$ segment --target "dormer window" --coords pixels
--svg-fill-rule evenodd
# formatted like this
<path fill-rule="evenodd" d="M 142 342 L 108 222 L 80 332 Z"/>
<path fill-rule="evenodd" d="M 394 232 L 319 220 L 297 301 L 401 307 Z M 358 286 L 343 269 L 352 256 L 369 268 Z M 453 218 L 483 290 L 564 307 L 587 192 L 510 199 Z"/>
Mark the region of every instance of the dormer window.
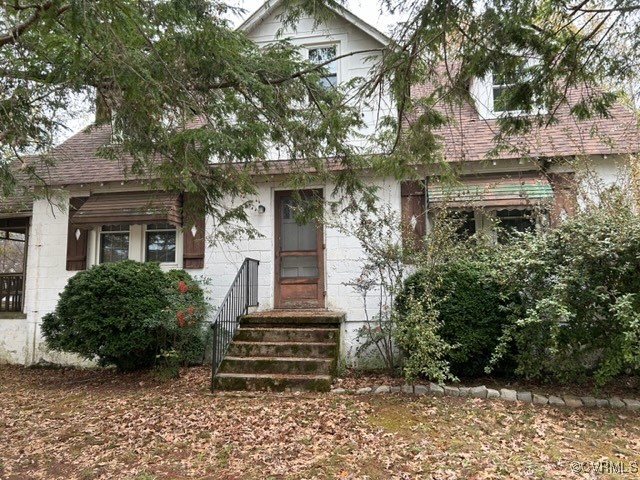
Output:
<path fill-rule="evenodd" d="M 473 80 L 471 88 L 471 94 L 475 101 L 480 118 L 487 119 L 494 119 L 506 114 L 513 115 L 523 114 L 522 110 L 517 110 L 509 107 L 509 89 L 515 85 L 515 79 L 491 73 L 482 78 L 478 78 Z"/>
<path fill-rule="evenodd" d="M 508 78 L 501 75 L 493 74 L 491 75 L 492 81 L 492 111 L 497 115 L 507 112 L 519 112 L 521 111 L 509 108 L 509 89 L 515 85 L 516 81 L 512 78 Z"/>
<path fill-rule="evenodd" d="M 334 61 L 327 63 L 325 63 L 337 56 L 337 49 L 336 45 L 327 45 L 323 46 L 308 47 L 308 58 L 310 62 L 317 64 L 323 64 L 327 74 L 322 77 L 321 82 L 325 88 L 336 88 L 338 81 L 338 62 Z"/>
<path fill-rule="evenodd" d="M 514 100 L 511 96 L 511 89 L 524 79 L 528 78 L 530 68 L 535 65 L 535 61 L 529 60 L 519 73 L 515 75 L 506 75 L 490 72 L 483 78 L 477 78 L 472 81 L 470 92 L 475 101 L 480 118 L 487 119 L 494 119 L 506 115 L 522 115 L 528 113 L 521 109 L 515 108 Z M 544 113 L 543 106 L 538 106 L 531 114 L 537 114 Z"/>

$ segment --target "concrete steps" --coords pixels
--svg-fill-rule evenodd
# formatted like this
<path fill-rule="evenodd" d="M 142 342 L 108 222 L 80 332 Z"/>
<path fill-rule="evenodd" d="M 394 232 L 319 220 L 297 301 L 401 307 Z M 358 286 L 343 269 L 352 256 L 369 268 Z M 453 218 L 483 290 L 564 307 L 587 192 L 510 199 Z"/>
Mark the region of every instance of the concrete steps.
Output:
<path fill-rule="evenodd" d="M 332 376 L 328 375 L 300 375 L 254 374 L 220 373 L 215 377 L 216 389 L 228 391 L 240 390 L 255 391 L 308 391 L 325 392 L 330 390 L 332 381 Z"/>
<path fill-rule="evenodd" d="M 215 388 L 221 390 L 307 391 L 329 391 L 338 362 L 340 325 L 344 318 L 344 313 L 321 310 L 298 311 L 286 311 L 262 312 L 245 316 L 240 319 L 240 327 L 228 350 L 215 379 Z"/>
<path fill-rule="evenodd" d="M 227 355 L 234 357 L 285 357 L 289 356 L 298 357 L 320 357 L 329 355 L 333 359 L 337 354 L 337 342 L 268 342 L 234 341 L 230 346 Z"/>

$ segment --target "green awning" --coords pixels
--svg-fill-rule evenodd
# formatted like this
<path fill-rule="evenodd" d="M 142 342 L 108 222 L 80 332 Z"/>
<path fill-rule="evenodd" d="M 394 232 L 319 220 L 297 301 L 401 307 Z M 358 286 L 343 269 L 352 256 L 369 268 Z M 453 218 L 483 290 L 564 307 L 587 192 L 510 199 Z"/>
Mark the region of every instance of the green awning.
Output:
<path fill-rule="evenodd" d="M 547 179 L 543 176 L 537 174 L 529 175 L 509 176 L 497 178 L 493 177 L 480 177 L 462 178 L 459 183 L 450 185 L 428 183 L 428 204 L 440 206 L 444 204 L 454 207 L 470 206 L 475 207 L 506 207 L 523 206 L 540 203 L 553 198 L 553 190 Z"/>

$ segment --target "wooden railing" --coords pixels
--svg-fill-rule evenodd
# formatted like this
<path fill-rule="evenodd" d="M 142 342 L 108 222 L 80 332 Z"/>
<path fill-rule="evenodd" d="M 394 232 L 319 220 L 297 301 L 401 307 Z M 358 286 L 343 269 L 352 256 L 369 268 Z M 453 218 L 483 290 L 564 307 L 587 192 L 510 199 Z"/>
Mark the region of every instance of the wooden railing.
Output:
<path fill-rule="evenodd" d="M 7 273 L 3 274 L 0 274 L 0 312 L 22 312 L 24 278 L 24 274 L 20 273 Z"/>

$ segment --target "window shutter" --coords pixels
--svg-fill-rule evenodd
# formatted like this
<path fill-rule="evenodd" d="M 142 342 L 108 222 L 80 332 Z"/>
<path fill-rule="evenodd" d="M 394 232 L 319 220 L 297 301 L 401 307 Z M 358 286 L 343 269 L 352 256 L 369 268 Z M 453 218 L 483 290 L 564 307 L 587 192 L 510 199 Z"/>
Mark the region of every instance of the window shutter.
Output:
<path fill-rule="evenodd" d="M 78 227 L 73 224 L 72 214 L 82 206 L 88 197 L 72 197 L 69 201 L 69 209 L 68 232 L 67 244 L 66 267 L 66 271 L 76 271 L 86 269 L 87 261 L 88 230 Z"/>
<path fill-rule="evenodd" d="M 203 197 L 195 194 L 185 193 L 183 197 L 183 269 L 199 269 L 204 267 L 205 247 L 205 206 Z"/>
<path fill-rule="evenodd" d="M 426 214 L 425 191 L 424 183 L 421 181 L 403 181 L 401 184 L 401 215 L 403 240 L 406 246 L 413 245 L 419 246 L 426 233 Z"/>
<path fill-rule="evenodd" d="M 547 174 L 548 179 L 553 191 L 554 198 L 550 213 L 551 226 L 556 226 L 560 224 L 564 218 L 574 215 L 577 209 L 577 193 L 574 173 L 551 173 Z"/>

